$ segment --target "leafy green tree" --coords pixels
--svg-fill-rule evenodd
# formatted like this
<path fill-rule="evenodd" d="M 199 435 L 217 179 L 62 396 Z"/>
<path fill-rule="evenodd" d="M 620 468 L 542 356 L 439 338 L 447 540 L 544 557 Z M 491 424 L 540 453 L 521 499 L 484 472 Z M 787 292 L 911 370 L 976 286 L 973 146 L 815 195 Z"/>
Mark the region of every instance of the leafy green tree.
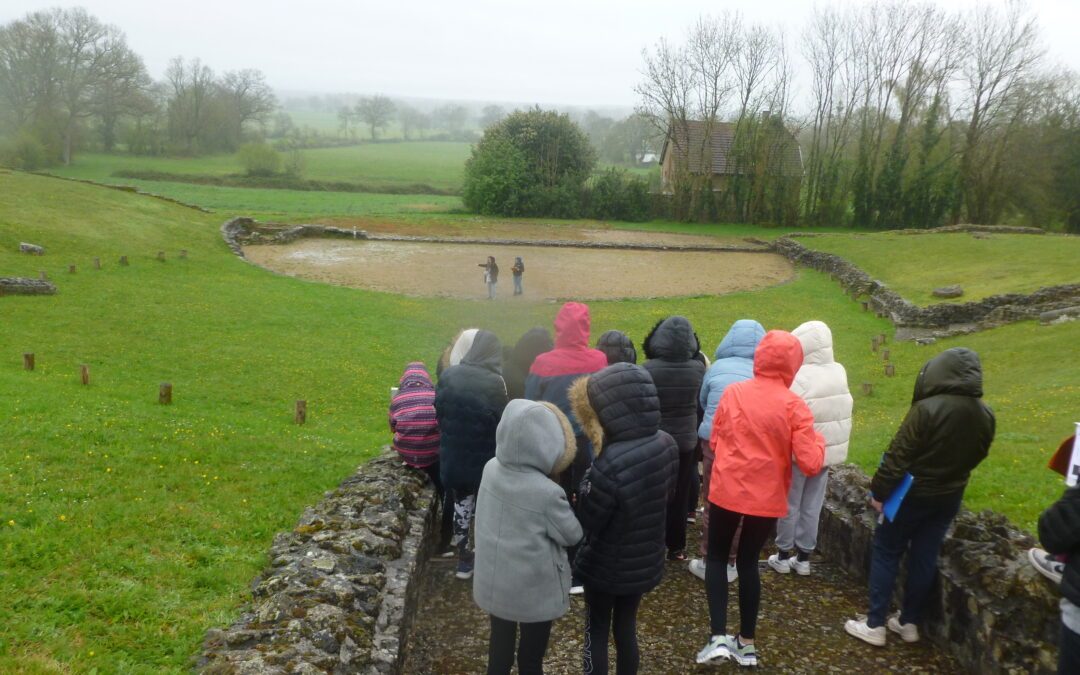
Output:
<path fill-rule="evenodd" d="M 376 139 L 378 129 L 384 128 L 394 117 L 396 110 L 396 106 L 390 98 L 380 95 L 369 97 L 363 97 L 357 104 L 355 110 L 357 118 L 369 126 L 372 140 Z"/>
<path fill-rule="evenodd" d="M 247 175 L 263 177 L 275 175 L 281 171 L 282 163 L 281 155 L 265 142 L 244 144 L 238 151 L 238 158 L 245 169 Z"/>
<path fill-rule="evenodd" d="M 585 134 L 567 115 L 538 108 L 526 111 L 517 111 L 487 129 L 466 164 L 464 195 L 466 206 L 483 214 L 576 217 L 581 212 L 581 199 L 585 183 L 595 164 L 595 154 Z"/>

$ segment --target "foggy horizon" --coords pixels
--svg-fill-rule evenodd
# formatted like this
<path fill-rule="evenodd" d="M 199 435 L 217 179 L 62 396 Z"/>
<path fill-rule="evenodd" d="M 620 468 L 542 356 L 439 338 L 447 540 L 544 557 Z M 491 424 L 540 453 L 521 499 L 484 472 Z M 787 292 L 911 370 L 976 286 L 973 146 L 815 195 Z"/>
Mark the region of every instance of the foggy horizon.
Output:
<path fill-rule="evenodd" d="M 155 79 L 161 79 L 170 58 L 198 58 L 217 72 L 252 68 L 260 70 L 283 99 L 314 95 L 385 94 L 391 98 L 585 108 L 631 109 L 638 103 L 634 88 L 640 81 L 641 53 L 663 37 L 678 42 L 696 18 L 725 9 L 740 12 L 745 21 L 784 28 L 795 72 L 803 70 L 797 43 L 803 23 L 815 5 L 799 0 L 779 0 L 766 4 L 739 0 L 718 8 L 714 3 L 679 0 L 668 3 L 602 0 L 583 4 L 557 0 L 540 8 L 479 0 L 465 4 L 419 2 L 405 7 L 327 2 L 298 9 L 294 4 L 213 3 L 197 0 L 180 5 L 160 5 L 121 0 L 87 0 L 75 3 L 17 0 L 0 6 L 0 23 L 6 23 L 34 11 L 56 7 L 80 7 L 122 30 Z M 1080 21 L 1080 3 L 1063 0 L 1033 0 L 1027 3 L 1037 19 L 1047 50 L 1046 64 L 1061 64 L 1080 72 L 1080 45 L 1072 37 Z M 935 5 L 953 11 L 974 7 L 971 0 L 939 0 Z M 845 0 L 821 5 L 851 6 L 864 3 Z M 796 77 L 796 99 L 803 93 Z M 995 0 L 990 5 L 1005 6 L 1004 0 Z"/>

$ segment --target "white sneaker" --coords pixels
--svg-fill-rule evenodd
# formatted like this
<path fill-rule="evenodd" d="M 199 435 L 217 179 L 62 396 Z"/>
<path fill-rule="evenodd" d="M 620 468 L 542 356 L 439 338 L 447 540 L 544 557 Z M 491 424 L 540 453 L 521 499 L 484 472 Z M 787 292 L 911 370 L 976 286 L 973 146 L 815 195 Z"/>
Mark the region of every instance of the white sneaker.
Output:
<path fill-rule="evenodd" d="M 899 635 L 904 642 L 911 643 L 919 642 L 918 626 L 914 624 L 901 624 L 899 619 L 900 615 L 899 612 L 890 616 L 886 624 L 889 630 Z"/>
<path fill-rule="evenodd" d="M 886 630 L 885 626 L 881 626 L 874 628 L 868 627 L 866 616 L 860 615 L 857 619 L 845 621 L 845 629 L 847 633 L 874 646 L 883 647 L 886 645 Z"/>
<path fill-rule="evenodd" d="M 702 559 L 696 558 L 689 561 L 688 566 L 688 571 L 699 579 L 704 580 L 706 572 L 706 562 Z"/>
<path fill-rule="evenodd" d="M 1029 560 L 1035 569 L 1056 584 L 1060 585 L 1062 581 L 1065 565 L 1056 559 L 1044 550 L 1037 548 L 1033 548 L 1028 550 L 1028 556 Z"/>
<path fill-rule="evenodd" d="M 704 648 L 700 650 L 696 657 L 696 663 L 701 664 L 706 664 L 722 658 L 728 660 L 731 656 L 731 636 L 725 635 L 713 636 Z"/>
<path fill-rule="evenodd" d="M 796 558 L 790 558 L 789 560 L 791 569 L 797 574 L 803 576 L 809 576 L 811 572 L 810 560 L 801 561 Z"/>
<path fill-rule="evenodd" d="M 738 579 L 738 571 L 736 565 L 731 564 L 727 564 L 726 568 L 727 580 L 728 584 L 732 583 Z"/>
<path fill-rule="evenodd" d="M 792 558 L 787 558 L 781 559 L 778 554 L 771 554 L 768 559 L 767 562 L 770 567 L 777 572 L 783 574 L 788 574 L 791 570 L 791 562 Z"/>

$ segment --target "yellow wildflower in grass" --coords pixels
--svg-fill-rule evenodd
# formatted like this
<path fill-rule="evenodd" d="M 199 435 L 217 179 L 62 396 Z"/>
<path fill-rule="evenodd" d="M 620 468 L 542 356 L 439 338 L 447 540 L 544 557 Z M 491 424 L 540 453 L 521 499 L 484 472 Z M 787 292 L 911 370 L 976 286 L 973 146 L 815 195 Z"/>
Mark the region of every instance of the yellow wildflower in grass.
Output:
<path fill-rule="evenodd" d="M 59 516 L 59 520 L 62 521 L 66 521 L 66 515 L 62 514 Z"/>
<path fill-rule="evenodd" d="M 14 520 L 9 520 L 8 523 L 9 526 L 15 526 L 15 524 L 16 524 Z"/>

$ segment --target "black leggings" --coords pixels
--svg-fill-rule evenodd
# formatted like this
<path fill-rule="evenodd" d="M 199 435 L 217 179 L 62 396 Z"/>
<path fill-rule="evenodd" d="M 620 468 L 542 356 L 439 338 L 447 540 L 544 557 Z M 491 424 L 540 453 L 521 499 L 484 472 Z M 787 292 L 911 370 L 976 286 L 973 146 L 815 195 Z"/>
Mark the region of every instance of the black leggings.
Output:
<path fill-rule="evenodd" d="M 640 659 L 636 634 L 636 617 L 642 594 L 618 596 L 593 590 L 585 585 L 586 617 L 583 668 L 584 675 L 607 675 L 609 669 L 608 656 L 608 634 L 613 631 L 616 651 L 616 675 L 633 675 L 637 673 Z"/>
<path fill-rule="evenodd" d="M 519 675 L 542 675 L 543 671 L 542 663 L 546 650 L 553 621 L 530 623 L 518 623 L 502 619 L 492 615 L 488 660 L 488 675 L 510 675 L 516 650 Z M 518 644 L 518 629 L 520 625 L 520 644 Z"/>
<path fill-rule="evenodd" d="M 710 503 L 706 576 L 706 588 L 710 615 L 712 635 L 725 635 L 727 622 L 728 586 L 726 575 L 726 566 L 728 553 L 741 520 L 742 528 L 736 559 L 739 581 L 740 635 L 748 640 L 754 638 L 760 602 L 760 580 L 758 566 L 759 555 L 777 519 L 739 514 Z"/>
<path fill-rule="evenodd" d="M 665 536 L 667 549 L 671 553 L 684 551 L 686 547 L 687 514 L 689 509 L 689 496 L 692 473 L 696 465 L 693 452 L 680 452 L 678 459 L 677 479 L 675 489 L 667 504 Z"/>

